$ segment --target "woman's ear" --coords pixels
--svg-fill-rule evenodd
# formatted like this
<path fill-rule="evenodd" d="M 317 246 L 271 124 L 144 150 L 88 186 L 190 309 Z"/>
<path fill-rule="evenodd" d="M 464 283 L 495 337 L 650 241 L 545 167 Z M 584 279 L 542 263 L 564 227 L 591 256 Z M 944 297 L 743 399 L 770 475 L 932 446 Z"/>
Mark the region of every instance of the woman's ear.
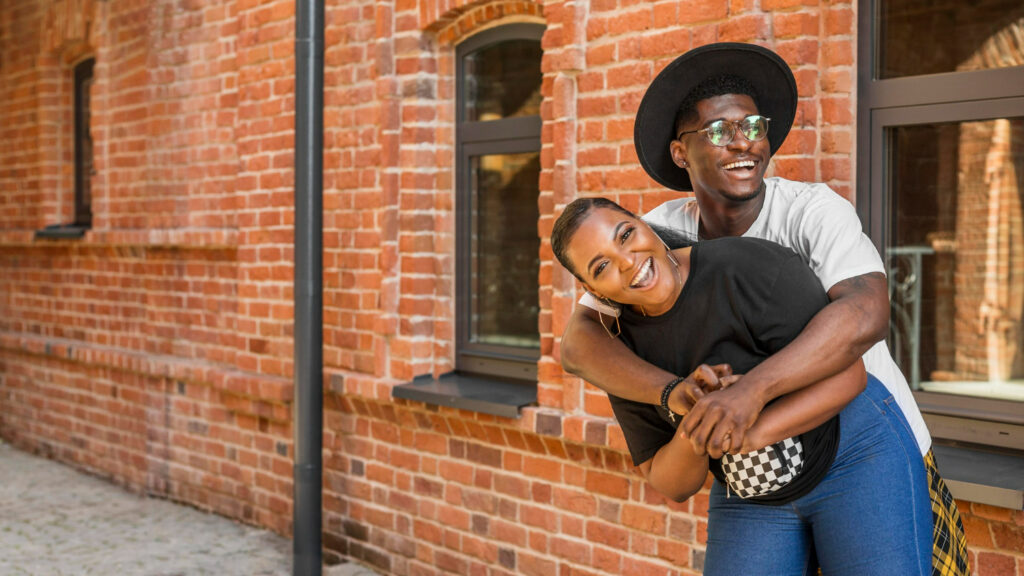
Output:
<path fill-rule="evenodd" d="M 688 168 L 687 153 L 685 145 L 680 140 L 672 140 L 670 143 L 670 153 L 673 160 L 676 165 L 684 169 Z"/>

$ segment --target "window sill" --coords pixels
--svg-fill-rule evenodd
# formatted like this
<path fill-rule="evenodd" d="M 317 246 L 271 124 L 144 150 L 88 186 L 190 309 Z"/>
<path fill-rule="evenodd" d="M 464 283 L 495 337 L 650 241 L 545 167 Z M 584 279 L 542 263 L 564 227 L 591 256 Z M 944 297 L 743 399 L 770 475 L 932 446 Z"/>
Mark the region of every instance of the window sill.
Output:
<path fill-rule="evenodd" d="M 428 375 L 414 378 L 412 382 L 393 387 L 393 397 L 484 413 L 510 418 L 518 418 L 520 408 L 537 402 L 537 394 L 535 386 L 504 381 L 483 376 L 448 373 L 436 379 Z"/>
<path fill-rule="evenodd" d="M 89 230 L 89 226 L 70 224 L 54 224 L 34 232 L 34 239 L 79 239 L 84 237 L 85 233 Z"/>
<path fill-rule="evenodd" d="M 239 231 L 234 228 L 197 228 L 116 229 L 83 227 L 70 224 L 50 225 L 37 231 L 28 228 L 16 229 L 0 229 L 0 246 L 30 246 L 38 240 L 63 239 L 79 239 L 88 247 L 104 247 L 113 246 L 120 247 L 201 249 L 218 250 L 237 250 Z"/>
<path fill-rule="evenodd" d="M 935 444 L 933 448 L 940 473 L 954 498 L 1014 510 L 1024 510 L 1024 456 L 990 452 L 975 448 Z"/>

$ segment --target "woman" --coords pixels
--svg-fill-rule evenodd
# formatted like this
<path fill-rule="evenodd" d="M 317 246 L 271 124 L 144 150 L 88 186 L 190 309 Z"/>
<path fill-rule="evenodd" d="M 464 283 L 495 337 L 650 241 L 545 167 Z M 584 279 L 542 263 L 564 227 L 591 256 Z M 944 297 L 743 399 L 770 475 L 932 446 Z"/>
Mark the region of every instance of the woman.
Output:
<path fill-rule="evenodd" d="M 681 419 L 658 407 L 609 396 L 635 464 L 658 492 L 682 502 L 701 488 L 710 469 L 716 480 L 711 491 L 705 575 L 808 574 L 816 556 L 825 575 L 926 574 L 930 569 L 931 521 L 925 472 L 913 438 L 885 387 L 868 375 L 862 393 L 850 399 L 850 379 L 866 379 L 860 364 L 832 378 L 778 399 L 766 407 L 742 443 L 720 459 L 699 455 L 690 440 L 675 429 Z M 690 374 L 700 363 L 729 363 L 741 374 L 786 345 L 828 300 L 819 282 L 795 253 L 767 241 L 748 238 L 724 238 L 670 250 L 649 226 L 610 200 L 579 199 L 567 206 L 553 228 L 552 245 L 556 256 L 596 297 L 620 304 L 623 312 L 608 334 L 620 338 L 643 359 L 676 374 Z"/>

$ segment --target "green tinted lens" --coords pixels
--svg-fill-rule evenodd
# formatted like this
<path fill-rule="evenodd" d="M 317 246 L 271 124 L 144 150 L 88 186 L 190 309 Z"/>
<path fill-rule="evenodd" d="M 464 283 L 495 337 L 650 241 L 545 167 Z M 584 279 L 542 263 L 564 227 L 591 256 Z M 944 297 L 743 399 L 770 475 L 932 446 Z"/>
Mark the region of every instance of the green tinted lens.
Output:
<path fill-rule="evenodd" d="M 759 141 L 764 139 L 767 135 L 768 123 L 768 119 L 759 115 L 753 115 L 745 118 L 742 122 L 742 126 L 741 131 L 746 138 L 751 141 Z"/>
<path fill-rule="evenodd" d="M 731 141 L 734 134 L 734 126 L 728 122 L 719 120 L 710 124 L 706 130 L 706 136 L 711 143 L 716 146 L 723 146 L 727 144 Z"/>

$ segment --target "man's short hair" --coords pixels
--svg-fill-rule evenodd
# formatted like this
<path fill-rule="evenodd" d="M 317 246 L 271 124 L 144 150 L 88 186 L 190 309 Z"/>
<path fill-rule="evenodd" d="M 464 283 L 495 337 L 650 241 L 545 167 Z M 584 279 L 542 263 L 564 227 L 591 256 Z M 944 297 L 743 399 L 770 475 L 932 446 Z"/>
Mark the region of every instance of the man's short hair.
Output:
<path fill-rule="evenodd" d="M 697 84 L 682 101 L 675 117 L 675 126 L 676 132 L 680 131 L 684 123 L 694 120 L 697 116 L 696 107 L 697 103 L 703 100 L 728 94 L 737 94 L 746 95 L 752 98 L 756 107 L 758 103 L 758 94 L 753 85 L 743 77 L 727 74 L 710 77 Z"/>

